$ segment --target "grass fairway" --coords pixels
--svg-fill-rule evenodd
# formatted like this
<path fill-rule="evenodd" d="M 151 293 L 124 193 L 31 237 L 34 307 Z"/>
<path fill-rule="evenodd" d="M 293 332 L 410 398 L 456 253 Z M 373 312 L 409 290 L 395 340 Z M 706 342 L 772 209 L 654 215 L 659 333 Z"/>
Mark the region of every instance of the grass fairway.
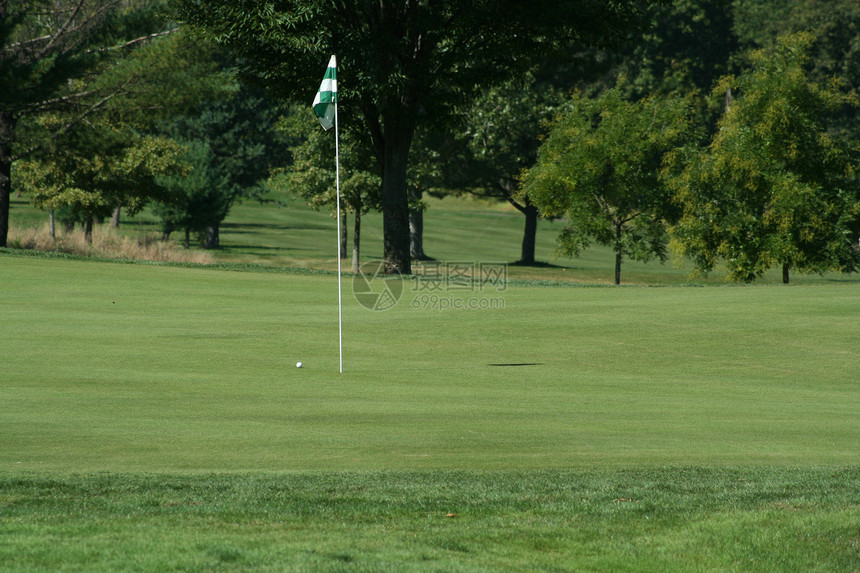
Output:
<path fill-rule="evenodd" d="M 399 304 L 385 312 L 369 312 L 353 300 L 350 281 L 344 278 L 345 374 L 337 374 L 336 286 L 332 276 L 60 260 L 0 253 L 0 314 L 7 341 L 0 361 L 0 570 L 385 570 L 857 570 L 860 566 L 860 393 L 858 389 L 860 290 L 854 282 L 801 286 L 622 288 L 545 287 L 511 283 L 506 290 L 445 292 L 447 306 L 490 306 L 482 309 L 433 307 L 408 282 Z"/>

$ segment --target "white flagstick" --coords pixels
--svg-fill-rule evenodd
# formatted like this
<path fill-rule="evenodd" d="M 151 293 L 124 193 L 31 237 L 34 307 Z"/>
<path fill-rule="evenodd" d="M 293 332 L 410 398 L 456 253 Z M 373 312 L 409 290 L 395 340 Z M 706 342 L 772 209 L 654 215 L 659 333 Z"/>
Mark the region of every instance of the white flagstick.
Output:
<path fill-rule="evenodd" d="M 338 288 L 339 355 L 339 372 L 343 372 L 342 316 L 342 287 L 340 247 L 341 231 L 339 176 L 339 143 L 338 122 L 336 57 L 332 55 L 322 82 L 312 105 L 315 114 L 319 120 L 324 130 L 332 128 L 332 119 L 335 130 L 336 154 L 336 180 L 337 230 L 338 242 L 337 246 Z M 331 114 L 333 104 L 333 117 Z"/>
<path fill-rule="evenodd" d="M 337 246 L 338 276 L 338 311 L 339 333 L 339 372 L 343 373 L 342 313 L 342 293 L 340 245 L 341 237 L 340 193 L 339 192 L 339 157 L 338 124 L 338 106 L 335 100 L 335 120 L 334 124 L 335 130 L 336 152 L 336 191 L 337 213 Z"/>

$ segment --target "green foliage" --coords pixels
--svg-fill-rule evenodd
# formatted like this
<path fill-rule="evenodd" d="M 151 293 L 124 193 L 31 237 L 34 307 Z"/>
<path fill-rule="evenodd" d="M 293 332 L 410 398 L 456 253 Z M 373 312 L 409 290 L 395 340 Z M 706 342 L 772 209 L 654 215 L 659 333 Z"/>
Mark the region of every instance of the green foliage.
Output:
<path fill-rule="evenodd" d="M 124 208 L 127 214 L 134 214 L 152 199 L 165 199 L 165 191 L 155 179 L 162 176 L 181 174 L 184 170 L 177 160 L 182 146 L 152 132 L 157 120 L 182 110 L 213 91 L 220 78 L 209 62 L 201 57 L 202 50 L 171 30 L 147 34 L 165 26 L 157 14 L 158 3 L 132 3 L 112 7 L 93 25 L 88 49 L 99 57 L 82 73 L 64 82 L 53 100 L 35 102 L 32 109 L 20 111 L 16 121 L 15 140 L 21 157 L 14 169 L 19 191 L 30 192 L 36 205 L 46 209 L 55 209 L 69 221 L 83 222 L 107 216 L 117 208 Z M 130 39 L 133 34 L 148 35 Z M 23 143 L 30 149 L 20 149 Z"/>
<path fill-rule="evenodd" d="M 284 178 L 283 183 L 291 192 L 305 200 L 315 209 L 325 207 L 334 212 L 336 196 L 335 132 L 322 130 L 307 106 L 293 108 L 280 127 L 288 137 L 298 143 L 290 149 L 293 161 L 289 168 L 280 171 L 279 176 Z M 379 165 L 374 156 L 369 140 L 354 129 L 346 128 L 339 131 L 340 163 L 340 188 L 342 204 L 350 211 L 362 214 L 380 207 L 381 178 Z"/>
<path fill-rule="evenodd" d="M 150 200 L 163 196 L 163 190 L 156 180 L 158 176 L 181 172 L 183 168 L 178 159 L 183 147 L 164 137 L 142 135 L 132 131 L 119 129 L 102 121 L 92 120 L 69 131 L 49 155 L 42 155 L 41 159 L 22 161 L 16 166 L 21 189 L 32 194 L 35 206 L 46 209 L 69 208 L 78 215 L 77 220 L 106 217 L 117 207 L 124 207 L 130 215 L 137 212 Z M 55 116 L 42 115 L 42 121 L 51 121 Z"/>
<path fill-rule="evenodd" d="M 226 46 L 255 59 L 245 62 L 250 70 L 277 92 L 297 96 L 303 101 L 320 80 L 320 54 L 337 53 L 342 71 L 342 94 L 367 116 L 373 108 L 383 113 L 394 110 L 380 109 L 408 95 L 416 101 L 401 101 L 399 113 L 415 114 L 419 103 L 430 117 L 495 82 L 500 82 L 525 69 L 542 56 L 559 53 L 556 38 L 567 32 L 576 34 L 584 41 L 609 42 L 636 26 L 642 5 L 635 2 L 602 3 L 596 2 L 560 3 L 542 0 L 527 6 L 519 2 L 496 0 L 476 4 L 472 2 L 411 3 L 404 8 L 396 2 L 339 2 L 329 6 L 306 0 L 286 0 L 266 5 L 250 0 L 178 0 L 174 3 L 176 16 Z"/>
<path fill-rule="evenodd" d="M 0 245 L 6 245 L 12 180 L 12 164 L 16 159 L 27 158 L 36 151 L 50 152 L 50 148 L 70 129 L 100 112 L 117 93 L 127 91 L 130 81 L 114 85 L 114 91 L 102 89 L 93 78 L 107 69 L 146 39 L 154 37 L 164 30 L 164 24 L 157 14 L 162 2 L 146 0 L 117 1 L 75 0 L 16 2 L 5 0 L 0 3 L 0 83 L 4 88 L 0 94 Z M 52 114 L 51 118 L 40 117 L 44 113 Z"/>
<path fill-rule="evenodd" d="M 20 2 L 5 0 L 0 3 L 0 85 L 15 87 L 0 91 L 0 111 L 20 115 L 43 107 L 46 102 L 64 90 L 67 82 L 84 74 L 100 62 L 104 53 L 90 48 L 104 46 L 95 39 L 97 28 L 106 21 L 123 17 L 115 1 L 107 5 L 91 0 L 78 1 L 64 0 L 57 1 L 39 0 Z"/>
<path fill-rule="evenodd" d="M 187 68 L 186 61 L 176 55 L 195 50 L 195 46 L 183 42 L 159 16 L 164 3 L 145 0 L 126 2 L 101 2 L 83 0 L 79 2 L 40 2 L 18 3 L 0 24 L 9 34 L 6 45 L 0 47 L 0 80 L 6 75 L 4 85 L 15 86 L 0 94 L 0 113 L 5 113 L 16 128 L 10 136 L 15 158 L 22 158 L 50 146 L 69 129 L 95 115 L 111 113 L 111 123 L 136 124 L 152 120 L 153 116 L 198 95 L 201 83 L 187 83 L 181 91 L 174 80 L 179 69 Z M 41 121 L 42 113 L 56 114 L 52 121 Z"/>
<path fill-rule="evenodd" d="M 200 234 L 215 233 L 216 239 L 208 238 L 206 247 L 217 247 L 217 230 L 235 202 L 245 199 L 262 200 L 265 190 L 263 183 L 269 176 L 271 167 L 287 162 L 287 143 L 277 133 L 274 127 L 278 111 L 258 90 L 248 87 L 222 72 L 225 84 L 220 91 L 185 114 L 172 118 L 161 125 L 159 129 L 188 148 L 183 160 L 191 166 L 191 174 L 174 174 L 158 180 L 168 191 L 167 197 L 156 209 L 156 213 L 161 217 L 165 234 L 177 229 Z"/>
<path fill-rule="evenodd" d="M 561 248 L 566 254 L 577 255 L 593 241 L 603 245 L 611 245 L 616 254 L 616 285 L 620 280 L 620 264 L 623 256 L 642 261 L 655 257 L 662 260 L 665 256 L 666 235 L 663 221 L 669 214 L 669 193 L 660 175 L 664 155 L 691 137 L 690 102 L 679 97 L 652 97 L 637 101 L 624 100 L 619 89 L 612 89 L 595 100 L 576 95 L 553 122 L 548 136 L 538 152 L 538 163 L 524 176 L 523 191 L 544 215 L 567 216 L 568 223 L 559 238 Z"/>
<path fill-rule="evenodd" d="M 407 176 L 410 150 L 418 126 L 433 123 L 445 125 L 455 110 L 473 100 L 481 90 L 512 77 L 549 56 L 562 53 L 560 39 L 577 36 L 585 42 L 609 42 L 637 26 L 643 2 L 560 2 L 541 0 L 527 4 L 512 0 L 427 2 L 370 2 L 348 1 L 323 4 L 310 0 L 286 0 L 264 4 L 251 0 L 175 0 L 177 17 L 245 57 L 248 71 L 277 93 L 309 102 L 321 76 L 320 61 L 330 53 L 339 55 L 340 103 L 354 111 L 345 117 L 344 126 L 359 125 L 370 141 L 381 169 L 386 260 L 391 268 L 403 273 L 411 273 L 408 224 L 409 204 Z"/>
<path fill-rule="evenodd" d="M 694 90 L 707 93 L 717 79 L 728 72 L 732 55 L 738 50 L 738 41 L 732 27 L 735 22 L 733 11 L 734 0 L 675 0 L 655 9 L 651 17 L 651 26 L 637 41 L 631 42 L 621 54 L 622 59 L 618 72 L 629 79 L 622 87 L 628 93 L 640 97 L 650 93 L 688 92 Z"/>
<path fill-rule="evenodd" d="M 454 144 L 444 147 L 445 183 L 449 188 L 471 192 L 479 196 L 515 201 L 520 173 L 534 164 L 541 138 L 553 114 L 563 101 L 561 90 L 547 83 L 539 82 L 529 73 L 520 78 L 489 89 L 468 108 L 463 110 L 460 123 L 453 132 Z"/>
<path fill-rule="evenodd" d="M 845 144 L 828 129 L 834 113 L 852 101 L 833 83 L 826 85 L 811 81 L 806 67 L 812 35 L 800 34 L 783 37 L 773 51 L 756 51 L 750 55 L 750 68 L 738 77 L 725 77 L 713 92 L 721 98 L 729 91 L 736 96 L 724 113 L 717 132 L 706 150 L 693 154 L 684 173 L 673 182 L 684 214 L 674 230 L 678 251 L 692 258 L 703 273 L 712 270 L 719 260 L 725 262 L 730 279 L 751 282 L 775 264 L 808 272 L 855 271 L 859 262 L 852 232 L 858 210 L 857 176 Z"/>

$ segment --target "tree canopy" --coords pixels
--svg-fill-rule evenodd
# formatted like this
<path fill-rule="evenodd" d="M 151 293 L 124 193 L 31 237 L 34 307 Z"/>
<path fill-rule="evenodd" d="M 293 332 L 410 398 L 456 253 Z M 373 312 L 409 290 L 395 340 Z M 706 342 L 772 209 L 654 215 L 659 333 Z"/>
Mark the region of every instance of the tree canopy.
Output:
<path fill-rule="evenodd" d="M 734 95 L 709 146 L 694 155 L 681 177 L 674 182 L 684 214 L 674 231 L 680 251 L 693 259 L 701 271 L 711 271 L 719 260 L 727 266 L 729 278 L 750 282 L 776 263 L 782 265 L 784 282 L 788 282 L 789 268 L 813 272 L 829 270 L 854 271 L 859 263 L 851 226 L 859 214 L 856 170 L 845 146 L 829 127 L 833 114 L 852 101 L 833 84 L 823 85 L 810 79 L 806 66 L 813 37 L 807 33 L 784 36 L 773 50 L 757 50 L 751 54 L 751 69 L 736 77 L 726 76 L 714 91 L 720 98 L 729 88 Z"/>
<path fill-rule="evenodd" d="M 691 137 L 690 105 L 681 97 L 651 97 L 636 101 L 625 100 L 620 89 L 612 89 L 596 99 L 575 96 L 553 122 L 548 137 L 539 150 L 537 164 L 524 176 L 523 191 L 544 215 L 565 215 L 568 223 L 559 237 L 562 252 L 576 255 L 592 241 L 611 246 L 615 252 L 615 284 L 620 284 L 622 258 L 626 256 L 638 260 L 646 261 L 653 257 L 665 258 L 667 236 L 664 228 L 669 192 L 660 174 L 664 155 Z"/>
<path fill-rule="evenodd" d="M 124 108 L 120 122 L 128 125 L 131 116 L 142 117 L 159 98 L 152 93 L 158 85 L 149 65 L 159 63 L 159 58 L 136 60 L 136 65 L 116 65 L 149 41 L 170 32 L 170 26 L 158 15 L 163 2 L 155 0 L 34 0 L 23 2 L 0 0 L 0 85 L 5 86 L 0 92 L 0 246 L 5 246 L 7 239 L 10 195 L 12 188 L 12 163 L 41 151 L 49 154 L 63 136 L 78 137 L 69 133 L 109 108 L 119 110 L 116 99 L 142 90 L 149 92 L 148 105 L 140 98 Z"/>
<path fill-rule="evenodd" d="M 408 157 L 418 123 L 443 122 L 453 109 L 468 102 L 482 89 L 506 79 L 536 62 L 558 53 L 559 39 L 576 36 L 585 42 L 609 42 L 625 35 L 639 24 L 643 2 L 567 1 L 536 0 L 528 3 L 511 0 L 466 1 L 462 0 L 431 0 L 391 1 L 341 0 L 323 3 L 312 0 L 281 0 L 263 3 L 252 0 L 176 0 L 176 17 L 205 31 L 210 37 L 248 58 L 248 71 L 272 89 L 283 95 L 311 100 L 329 54 L 339 55 L 339 87 L 344 123 L 360 122 L 372 141 L 375 157 L 381 168 L 384 251 L 388 266 L 401 273 L 410 273 L 407 178 Z"/>
<path fill-rule="evenodd" d="M 156 209 L 163 222 L 165 235 L 179 228 L 186 232 L 186 242 L 191 232 L 201 235 L 205 248 L 217 248 L 220 242 L 220 227 L 234 203 L 243 199 L 262 199 L 265 192 L 263 181 L 269 177 L 271 169 L 288 161 L 288 141 L 275 128 L 279 112 L 260 89 L 238 83 L 227 63 L 221 63 L 224 83 L 221 90 L 187 111 L 161 122 L 158 127 L 161 132 L 187 148 L 184 159 L 192 168 L 190 174 L 170 174 L 159 181 L 169 192 Z"/>

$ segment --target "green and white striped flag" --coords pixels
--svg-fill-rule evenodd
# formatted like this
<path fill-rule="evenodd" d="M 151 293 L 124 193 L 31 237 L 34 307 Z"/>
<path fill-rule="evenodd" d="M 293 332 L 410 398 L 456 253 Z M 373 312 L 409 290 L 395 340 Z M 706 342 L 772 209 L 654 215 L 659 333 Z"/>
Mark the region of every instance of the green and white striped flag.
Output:
<path fill-rule="evenodd" d="M 335 116 L 335 108 L 337 101 L 337 86 L 336 57 L 332 55 L 320 87 L 313 101 L 313 109 L 323 128 L 326 130 L 330 129 L 334 124 Z"/>

